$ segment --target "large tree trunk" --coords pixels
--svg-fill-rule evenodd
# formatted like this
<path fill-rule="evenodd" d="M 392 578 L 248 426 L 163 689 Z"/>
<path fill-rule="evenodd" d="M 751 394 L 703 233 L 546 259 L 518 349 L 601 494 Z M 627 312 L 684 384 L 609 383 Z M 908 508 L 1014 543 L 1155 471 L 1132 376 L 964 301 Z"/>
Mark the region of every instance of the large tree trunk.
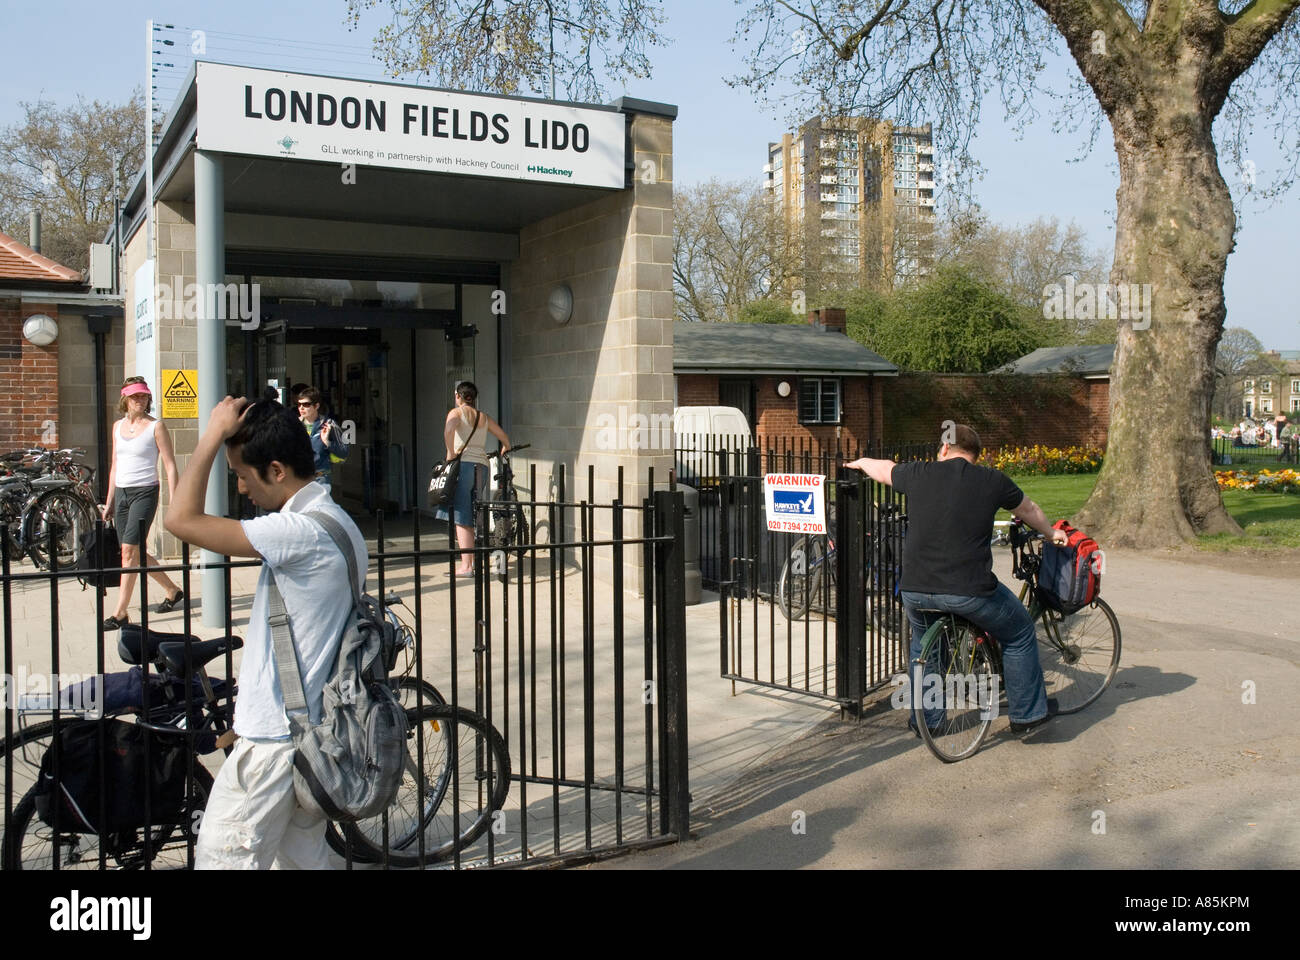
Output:
<path fill-rule="evenodd" d="M 1093 493 L 1076 520 L 1104 545 L 1148 547 L 1175 545 L 1202 533 L 1241 530 L 1224 508 L 1211 468 L 1208 432 L 1214 385 L 1214 356 L 1225 316 L 1223 285 L 1227 258 L 1234 244 L 1235 217 L 1229 191 L 1220 173 L 1211 133 L 1212 121 L 1196 98 L 1197 85 L 1175 70 L 1160 90 L 1111 115 L 1122 180 L 1117 195 L 1117 235 L 1112 277 L 1113 284 L 1151 284 L 1150 324 L 1120 317 L 1110 389 L 1111 418 L 1105 463 Z"/>

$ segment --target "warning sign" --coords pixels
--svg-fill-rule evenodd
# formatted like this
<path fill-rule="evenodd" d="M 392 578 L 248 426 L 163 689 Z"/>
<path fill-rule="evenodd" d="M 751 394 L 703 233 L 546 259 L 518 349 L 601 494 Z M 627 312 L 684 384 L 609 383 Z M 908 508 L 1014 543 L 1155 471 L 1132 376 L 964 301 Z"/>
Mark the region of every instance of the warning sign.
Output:
<path fill-rule="evenodd" d="M 825 477 L 816 475 L 766 474 L 764 480 L 767 530 L 822 535 L 826 535 L 825 516 Z"/>
<path fill-rule="evenodd" d="M 198 419 L 197 370 L 163 369 L 161 379 L 163 384 L 161 416 L 165 419 Z"/>

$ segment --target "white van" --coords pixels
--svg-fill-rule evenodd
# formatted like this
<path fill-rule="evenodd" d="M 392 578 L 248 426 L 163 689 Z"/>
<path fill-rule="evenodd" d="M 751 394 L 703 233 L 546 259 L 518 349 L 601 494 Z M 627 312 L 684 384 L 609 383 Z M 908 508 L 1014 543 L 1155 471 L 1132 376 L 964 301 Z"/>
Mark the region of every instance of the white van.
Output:
<path fill-rule="evenodd" d="M 674 409 L 675 460 L 678 480 L 696 487 L 719 474 L 721 464 L 717 451 L 744 449 L 753 442 L 753 432 L 741 409 L 727 406 L 682 406 Z"/>

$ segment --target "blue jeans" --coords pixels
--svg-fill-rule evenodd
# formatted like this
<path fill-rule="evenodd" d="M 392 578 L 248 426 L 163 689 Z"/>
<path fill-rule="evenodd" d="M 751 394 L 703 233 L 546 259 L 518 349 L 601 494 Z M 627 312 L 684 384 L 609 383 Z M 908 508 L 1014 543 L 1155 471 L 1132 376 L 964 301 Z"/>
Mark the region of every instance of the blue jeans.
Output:
<path fill-rule="evenodd" d="M 1032 722 L 1047 716 L 1047 699 L 1043 675 L 1039 659 L 1034 624 L 1025 608 L 1007 586 L 1000 584 L 995 592 L 986 597 L 901 592 L 901 598 L 906 607 L 912 631 L 910 662 L 921 656 L 922 640 L 926 629 L 939 615 L 920 612 L 918 608 L 941 610 L 959 615 L 992 635 L 1001 647 L 1009 716 L 1014 723 Z M 926 712 L 927 723 L 934 726 L 941 720 L 941 712 L 937 710 Z"/>

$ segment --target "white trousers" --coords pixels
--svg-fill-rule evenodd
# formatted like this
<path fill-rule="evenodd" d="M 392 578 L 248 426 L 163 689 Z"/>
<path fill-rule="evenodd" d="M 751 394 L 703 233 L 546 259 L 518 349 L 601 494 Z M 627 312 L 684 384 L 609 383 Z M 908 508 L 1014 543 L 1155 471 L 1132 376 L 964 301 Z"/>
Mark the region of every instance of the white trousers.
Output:
<path fill-rule="evenodd" d="M 325 833 L 326 819 L 299 807 L 294 793 L 292 760 L 295 749 L 291 743 L 256 743 L 240 738 L 221 767 L 201 821 L 195 853 L 195 869 L 327 869 L 329 864 Z"/>

